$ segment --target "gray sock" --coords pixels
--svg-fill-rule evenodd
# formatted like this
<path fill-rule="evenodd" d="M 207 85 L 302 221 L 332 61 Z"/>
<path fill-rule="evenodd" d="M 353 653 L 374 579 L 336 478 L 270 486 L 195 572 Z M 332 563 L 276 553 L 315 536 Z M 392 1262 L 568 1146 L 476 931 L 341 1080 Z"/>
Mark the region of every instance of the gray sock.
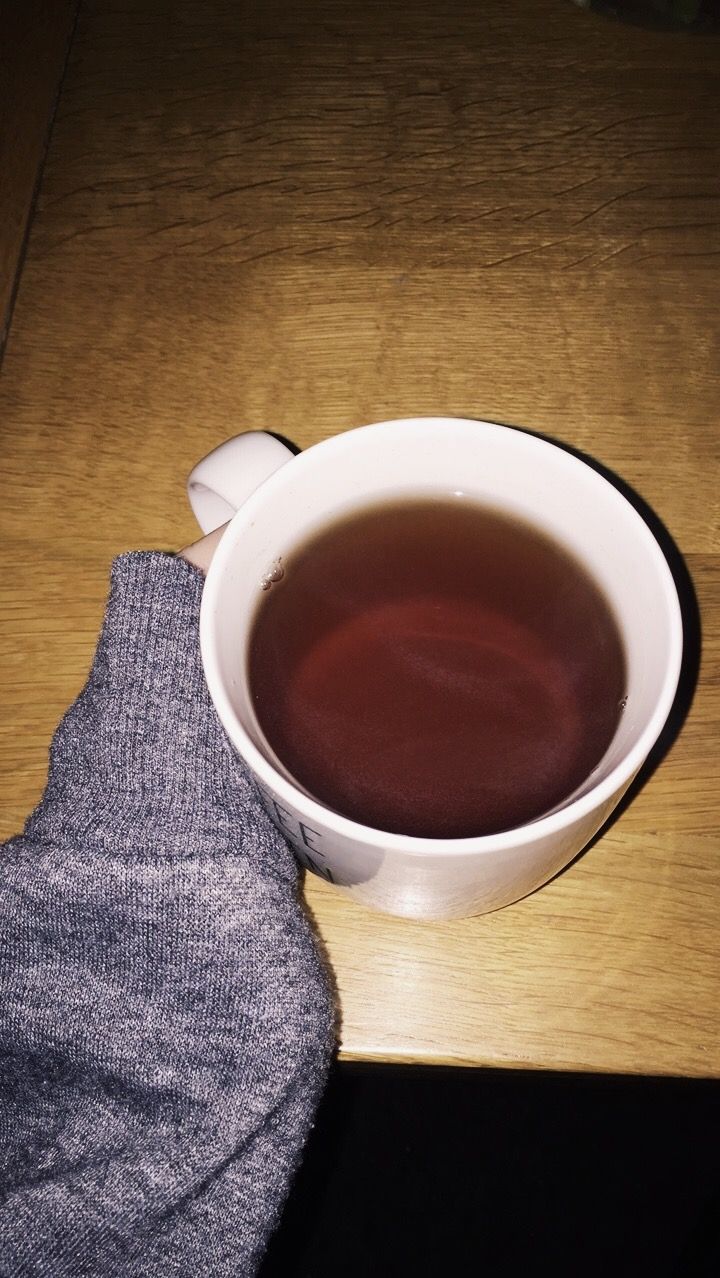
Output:
<path fill-rule="evenodd" d="M 21 835 L 0 852 L 0 1274 L 5 1278 L 93 1278 L 248 1275 L 254 1273 L 282 1208 L 326 1078 L 333 1041 L 333 1014 L 326 975 L 297 896 L 297 870 L 291 853 L 260 807 L 246 771 L 233 755 L 212 708 L 201 674 L 197 636 L 202 579 L 185 561 L 157 553 L 125 555 L 116 561 L 105 623 L 88 683 L 54 735 L 47 792 Z"/>

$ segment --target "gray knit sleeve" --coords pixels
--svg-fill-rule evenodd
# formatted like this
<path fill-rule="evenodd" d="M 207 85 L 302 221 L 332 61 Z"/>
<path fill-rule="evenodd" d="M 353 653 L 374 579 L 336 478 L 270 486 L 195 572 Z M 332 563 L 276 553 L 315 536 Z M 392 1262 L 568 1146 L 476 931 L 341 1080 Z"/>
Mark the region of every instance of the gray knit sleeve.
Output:
<path fill-rule="evenodd" d="M 327 976 L 297 895 L 297 870 L 289 848 L 270 824 L 217 721 L 202 678 L 197 637 L 202 578 L 185 560 L 149 552 L 123 556 L 115 562 L 106 617 L 88 683 L 54 735 L 46 794 L 23 832 L 0 851 L 0 1275 L 4 1278 L 152 1278 L 253 1275 L 281 1210 L 327 1075 L 333 1038 L 333 1015 Z"/>

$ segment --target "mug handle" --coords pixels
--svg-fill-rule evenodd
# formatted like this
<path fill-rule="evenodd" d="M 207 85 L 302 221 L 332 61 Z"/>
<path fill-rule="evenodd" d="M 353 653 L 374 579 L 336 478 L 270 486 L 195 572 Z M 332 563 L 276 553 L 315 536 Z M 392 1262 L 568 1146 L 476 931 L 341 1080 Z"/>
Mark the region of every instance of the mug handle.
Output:
<path fill-rule="evenodd" d="M 223 442 L 197 463 L 187 479 L 187 493 L 192 510 L 203 533 L 210 533 L 230 520 L 250 494 L 295 454 L 271 434 L 263 431 L 249 431 Z"/>

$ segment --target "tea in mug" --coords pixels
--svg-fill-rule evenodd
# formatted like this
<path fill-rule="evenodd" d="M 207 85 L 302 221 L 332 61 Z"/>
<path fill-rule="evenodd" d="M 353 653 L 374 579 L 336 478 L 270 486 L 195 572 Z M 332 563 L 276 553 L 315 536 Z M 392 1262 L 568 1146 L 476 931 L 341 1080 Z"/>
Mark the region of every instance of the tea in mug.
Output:
<path fill-rule="evenodd" d="M 514 828 L 545 814 L 569 796 L 597 766 L 616 732 L 625 694 L 626 660 L 618 626 L 602 591 L 569 551 L 531 524 L 464 496 L 451 494 L 365 506 L 322 528 L 284 557 L 284 575 L 262 595 L 252 627 L 249 651 L 249 684 L 257 719 L 269 745 L 301 787 L 329 809 L 380 831 L 436 839 L 475 837 Z"/>

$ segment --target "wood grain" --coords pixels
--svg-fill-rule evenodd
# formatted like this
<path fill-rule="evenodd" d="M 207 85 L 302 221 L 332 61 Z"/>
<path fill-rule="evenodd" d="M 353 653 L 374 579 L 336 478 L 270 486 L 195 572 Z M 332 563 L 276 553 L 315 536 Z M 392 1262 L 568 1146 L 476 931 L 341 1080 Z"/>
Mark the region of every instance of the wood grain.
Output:
<path fill-rule="evenodd" d="M 342 1009 L 342 1050 L 350 1057 L 703 1075 L 720 1075 L 719 770 L 717 760 L 720 525 L 718 491 L 719 48 L 717 39 L 670 36 L 623 27 L 554 0 L 518 0 L 511 5 L 413 0 L 401 7 L 320 1 L 311 5 L 88 0 L 82 11 L 56 120 L 0 385 L 5 484 L 3 519 L 3 833 L 11 833 L 40 795 L 52 727 L 85 678 L 102 610 L 110 558 L 126 547 L 181 545 L 195 536 L 183 484 L 195 459 L 242 427 L 271 427 L 305 445 L 362 422 L 428 412 L 527 424 L 585 450 L 622 475 L 663 520 L 687 560 L 702 607 L 705 651 L 693 707 L 671 751 L 617 822 L 566 873 L 529 899 L 494 915 L 453 924 L 421 925 L 369 914 L 313 879 L 305 893 L 335 971 Z"/>
<path fill-rule="evenodd" d="M 78 0 L 24 0 L 20 5 L 14 0 L 0 0 L 0 359 L 11 315 L 13 296 L 34 196 L 42 165 L 49 131 L 78 6 Z"/>

